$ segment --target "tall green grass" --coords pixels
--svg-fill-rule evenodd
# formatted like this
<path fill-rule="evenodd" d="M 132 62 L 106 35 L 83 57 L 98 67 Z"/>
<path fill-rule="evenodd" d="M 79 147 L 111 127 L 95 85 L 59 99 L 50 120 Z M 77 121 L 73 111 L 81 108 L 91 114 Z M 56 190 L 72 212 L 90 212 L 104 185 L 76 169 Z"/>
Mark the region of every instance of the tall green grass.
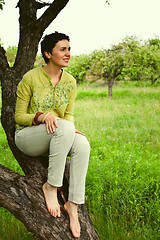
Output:
<path fill-rule="evenodd" d="M 124 85 L 120 87 L 116 86 L 113 91 L 113 100 L 107 99 L 107 89 L 101 88 L 90 89 L 83 90 L 79 89 L 75 107 L 75 122 L 76 128 L 85 133 L 91 145 L 91 153 L 86 182 L 86 205 L 87 209 L 101 240 L 149 240 L 156 240 L 160 239 L 160 87 L 140 87 Z M 4 239 L 31 239 L 32 235 L 28 234 L 24 227 L 11 216 L 6 210 L 2 210 L 1 214 L 3 217 L 3 225 L 0 231 Z M 0 127 L 0 160 L 2 164 L 22 174 L 22 170 L 14 159 L 8 147 L 3 130 Z M 12 231 L 24 235 L 16 238 L 11 236 Z"/>
<path fill-rule="evenodd" d="M 87 207 L 101 239 L 136 239 L 160 239 L 160 148 L 160 88 L 136 88 L 122 88 L 116 87 L 113 92 L 113 101 L 106 99 L 104 89 L 101 91 L 93 90 L 79 93 L 75 110 L 76 118 L 76 127 L 85 132 L 91 144 L 91 154 L 89 167 L 86 184 L 86 203 Z M 94 92 L 101 97 L 97 98 L 91 97 Z"/>

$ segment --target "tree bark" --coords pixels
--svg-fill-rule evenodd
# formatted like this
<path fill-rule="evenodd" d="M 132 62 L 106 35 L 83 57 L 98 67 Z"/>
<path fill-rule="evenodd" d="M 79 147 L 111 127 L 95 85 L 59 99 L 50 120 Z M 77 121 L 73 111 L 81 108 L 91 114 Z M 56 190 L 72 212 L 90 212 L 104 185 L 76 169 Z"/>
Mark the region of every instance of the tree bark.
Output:
<path fill-rule="evenodd" d="M 152 74 L 151 77 L 151 81 L 153 85 L 160 77 L 160 75 L 157 76 L 159 77 L 154 78 Z"/>
<path fill-rule="evenodd" d="M 42 185 L 46 180 L 47 176 L 48 158 L 36 157 L 29 157 L 23 154 L 16 146 L 14 141 L 15 125 L 14 115 L 15 111 L 17 85 L 24 74 L 33 67 L 38 47 L 38 44 L 46 27 L 53 21 L 61 10 L 65 7 L 69 0 L 55 0 L 50 4 L 48 8 L 38 20 L 36 16 L 38 7 L 36 0 L 19 0 L 18 5 L 20 12 L 20 16 L 19 20 L 20 24 L 20 36 L 17 55 L 14 66 L 10 68 L 5 55 L 5 50 L 0 45 L 0 76 L 2 88 L 2 102 L 1 121 L 7 137 L 8 143 L 13 154 L 23 170 L 25 174 L 25 176 L 20 175 L 0 165 L 0 205 L 8 210 L 25 225 L 28 230 L 36 235 L 40 239 L 44 240 L 61 239 L 74 239 L 69 228 L 69 219 L 63 207 L 65 201 L 67 201 L 68 193 L 69 163 L 67 160 L 63 188 L 59 189 L 58 197 L 61 207 L 62 214 L 61 218 L 55 218 L 50 215 L 46 208 L 42 190 Z M 80 239 L 99 239 L 91 221 L 88 215 L 84 205 L 80 205 L 79 210 L 79 217 L 82 229 L 82 231 Z"/>
<path fill-rule="evenodd" d="M 42 191 L 42 186 L 43 182 L 41 178 L 36 179 L 32 176 L 23 176 L 16 173 L 0 165 L 0 205 L 7 209 L 18 219 L 25 225 L 27 229 L 40 239 L 44 240 L 48 239 L 49 240 L 55 239 L 59 240 L 70 239 L 74 239 L 70 230 L 69 229 L 69 219 L 63 207 L 64 201 L 66 195 L 61 195 L 63 190 L 59 192 L 58 196 L 61 207 L 61 218 L 55 218 L 50 215 L 46 207 L 45 202 Z M 79 214 L 79 218 L 82 230 L 80 239 L 99 239 L 91 221 L 88 215 L 84 205 L 80 205 L 78 210 Z"/>
<path fill-rule="evenodd" d="M 108 80 L 108 93 L 109 99 L 112 99 L 112 88 L 114 83 L 114 79 L 112 76 L 111 79 Z"/>

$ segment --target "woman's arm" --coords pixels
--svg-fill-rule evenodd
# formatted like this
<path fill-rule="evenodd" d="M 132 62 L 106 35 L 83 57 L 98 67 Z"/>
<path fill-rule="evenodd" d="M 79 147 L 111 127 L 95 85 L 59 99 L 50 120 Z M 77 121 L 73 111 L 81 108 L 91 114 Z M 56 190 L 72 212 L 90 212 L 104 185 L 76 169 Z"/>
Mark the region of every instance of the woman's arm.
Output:
<path fill-rule="evenodd" d="M 34 113 L 32 114 L 31 115 L 28 111 L 30 101 L 32 94 L 32 90 L 29 84 L 28 84 L 23 80 L 18 84 L 17 91 L 17 99 L 16 103 L 15 118 L 16 123 L 20 126 L 27 126 L 27 125 L 31 126 L 33 121 L 33 119 L 35 115 Z"/>
<path fill-rule="evenodd" d="M 64 119 L 69 121 L 74 122 L 74 118 L 73 113 L 75 100 L 77 95 L 77 91 L 76 82 L 75 80 L 73 83 L 73 88 L 69 93 L 68 98 L 68 102 L 67 106 L 65 110 L 64 117 Z"/>

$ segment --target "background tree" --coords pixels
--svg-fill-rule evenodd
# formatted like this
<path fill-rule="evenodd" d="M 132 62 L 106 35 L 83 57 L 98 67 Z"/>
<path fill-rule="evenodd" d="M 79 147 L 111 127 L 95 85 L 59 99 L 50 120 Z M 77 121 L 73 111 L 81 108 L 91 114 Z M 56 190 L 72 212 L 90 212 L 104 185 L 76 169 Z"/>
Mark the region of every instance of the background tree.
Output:
<path fill-rule="evenodd" d="M 151 80 L 152 83 L 155 83 L 160 77 L 160 49 L 159 45 L 160 41 L 158 39 L 154 39 L 150 40 L 146 43 L 139 40 L 136 37 L 132 36 L 131 37 L 127 37 L 121 42 L 108 50 L 97 50 L 90 54 L 90 68 L 87 74 L 91 76 L 91 82 L 93 82 L 100 78 L 101 78 L 105 81 L 107 81 L 109 98 L 112 98 L 112 88 L 115 82 L 120 80 L 139 81 L 146 81 Z"/>
<path fill-rule="evenodd" d="M 41 187 L 46 180 L 48 159 L 40 158 L 32 158 L 25 155 L 17 149 L 14 141 L 15 123 L 14 117 L 16 98 L 16 91 L 17 85 L 25 73 L 33 67 L 38 48 L 38 44 L 44 31 L 60 12 L 67 4 L 70 0 L 55 0 L 50 3 L 46 3 L 41 1 L 31 0 L 19 0 L 17 6 L 19 9 L 19 15 L 20 37 L 15 61 L 12 67 L 9 66 L 4 48 L 0 45 L 0 76 L 2 88 L 2 101 L 1 122 L 7 136 L 8 143 L 14 156 L 19 163 L 26 176 L 23 176 L 12 171 L 1 165 L 0 166 L 0 205 L 10 211 L 17 218 L 24 223 L 28 230 L 35 234 L 40 239 L 73 239 L 71 232 L 69 230 L 69 222 L 63 207 L 64 201 L 67 201 L 67 190 L 69 174 L 67 173 L 68 165 L 66 165 L 66 170 L 64 180 L 64 188 L 60 189 L 58 197 L 62 208 L 62 218 L 53 218 L 48 212 L 44 200 Z M 79 209 L 79 213 L 82 230 L 81 239 L 99 239 L 96 233 L 83 204 Z M 37 10 L 44 7 L 48 7 L 41 16 L 37 19 Z"/>
<path fill-rule="evenodd" d="M 122 47 L 123 46 L 118 45 L 117 46 L 113 46 L 112 49 L 106 50 L 102 50 L 98 52 L 96 51 L 92 54 L 94 55 L 95 53 L 96 57 L 96 58 L 93 59 L 99 58 L 93 64 L 90 70 L 89 69 L 89 74 L 91 74 L 92 78 L 96 80 L 98 79 L 96 78 L 103 78 L 106 82 L 107 80 L 108 90 L 108 95 L 111 100 L 112 98 L 112 88 L 114 84 L 114 83 L 118 78 L 118 77 L 121 73 L 122 70 L 125 63 L 124 53 L 126 56 L 127 54 L 127 50 L 126 53 Z"/>
<path fill-rule="evenodd" d="M 148 55 L 151 57 L 149 58 L 148 56 L 148 60 L 149 64 L 147 64 L 152 66 L 152 67 L 150 71 L 150 75 L 149 73 L 150 79 L 153 85 L 159 78 L 160 80 L 160 39 L 158 37 L 154 37 L 156 38 L 150 39 L 148 40 L 146 44 L 148 47 L 148 51 L 147 49 Z"/>
<path fill-rule="evenodd" d="M 152 82 L 153 83 L 157 81 L 157 80 L 160 76 L 160 52 L 159 43 L 158 39 L 156 39 L 148 40 L 145 44 L 140 41 L 138 41 L 136 37 L 130 37 L 132 38 L 127 38 L 123 40 L 123 44 L 125 49 L 128 49 L 128 61 L 126 58 L 126 63 L 123 68 L 122 74 L 121 75 L 125 78 L 132 81 L 146 81 L 151 80 Z"/>
<path fill-rule="evenodd" d="M 138 66 L 136 65 L 139 52 L 140 47 L 141 49 L 141 44 L 139 40 L 136 37 L 132 36 L 131 37 L 127 37 L 123 39 L 122 43 L 120 43 L 121 48 L 122 46 L 123 51 L 129 53 L 126 55 L 124 55 L 125 65 L 124 63 L 123 69 L 121 73 L 121 79 L 134 80 L 140 80 L 142 72 L 141 73 L 142 64 L 141 64 Z"/>
<path fill-rule="evenodd" d="M 156 46 L 155 45 L 159 48 L 160 48 L 160 40 L 158 36 L 154 37 L 156 38 L 150 39 L 147 41 L 146 40 L 146 44 L 151 46 L 152 45 Z"/>
<path fill-rule="evenodd" d="M 160 76 L 160 50 L 156 45 L 152 45 L 150 46 L 144 46 L 139 50 L 141 58 L 141 60 L 139 63 L 137 58 L 137 66 L 140 66 L 140 62 L 142 62 L 142 65 L 143 67 L 141 71 L 142 77 L 142 81 L 151 80 L 152 84 L 156 82 Z"/>
<path fill-rule="evenodd" d="M 18 47 L 16 46 L 9 46 L 6 51 L 6 55 L 7 59 L 8 62 L 10 67 L 13 67 L 15 60 L 16 55 L 17 53 Z"/>
<path fill-rule="evenodd" d="M 68 67 L 67 66 L 67 71 L 75 77 L 78 84 L 79 84 L 84 82 L 86 78 L 86 74 L 87 70 L 89 70 L 91 66 L 91 55 L 89 54 L 82 54 L 78 56 L 75 56 L 71 57 L 70 63 Z"/>

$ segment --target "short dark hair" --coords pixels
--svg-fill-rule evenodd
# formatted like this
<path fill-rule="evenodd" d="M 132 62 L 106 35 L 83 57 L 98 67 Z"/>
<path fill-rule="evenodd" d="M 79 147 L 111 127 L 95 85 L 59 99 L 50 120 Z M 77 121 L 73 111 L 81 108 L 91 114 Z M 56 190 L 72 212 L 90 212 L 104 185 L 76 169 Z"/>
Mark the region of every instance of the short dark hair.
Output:
<path fill-rule="evenodd" d="M 45 51 L 49 53 L 52 53 L 52 50 L 55 46 L 57 42 L 62 40 L 66 40 L 70 41 L 69 35 L 68 37 L 66 34 L 62 33 L 60 33 L 56 31 L 57 32 L 47 35 L 45 35 L 41 43 L 41 50 L 42 56 L 44 59 L 46 64 L 47 62 L 48 64 L 49 60 L 45 55 L 44 53 Z"/>

